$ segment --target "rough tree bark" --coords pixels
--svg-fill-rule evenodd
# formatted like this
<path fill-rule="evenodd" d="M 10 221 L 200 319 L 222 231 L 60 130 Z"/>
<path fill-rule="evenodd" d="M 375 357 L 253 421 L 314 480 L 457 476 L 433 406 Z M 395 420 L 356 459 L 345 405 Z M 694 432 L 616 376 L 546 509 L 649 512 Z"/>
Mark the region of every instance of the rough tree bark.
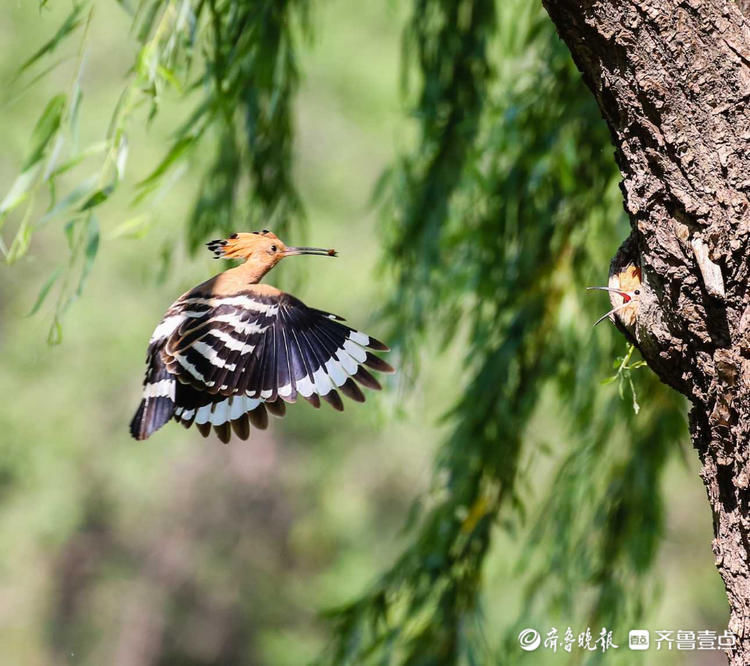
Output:
<path fill-rule="evenodd" d="M 692 439 L 702 461 L 702 476 L 714 516 L 713 552 L 726 588 L 730 607 L 729 627 L 740 640 L 729 653 L 731 665 L 750 664 L 750 288 L 750 110 L 750 2 L 746 0 L 542 0 L 594 95 L 610 128 L 623 181 L 621 187 L 633 230 L 627 246 L 635 247 L 644 282 L 634 335 L 648 364 L 665 382 L 691 399 L 690 427 Z"/>

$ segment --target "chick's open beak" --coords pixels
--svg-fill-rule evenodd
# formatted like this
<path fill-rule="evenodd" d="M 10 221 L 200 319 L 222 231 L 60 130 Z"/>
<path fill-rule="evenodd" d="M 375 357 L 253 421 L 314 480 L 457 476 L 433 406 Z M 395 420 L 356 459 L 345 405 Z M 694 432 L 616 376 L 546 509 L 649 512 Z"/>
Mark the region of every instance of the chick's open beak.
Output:
<path fill-rule="evenodd" d="M 630 295 L 626 292 L 615 288 L 605 287 L 587 287 L 587 290 L 601 290 L 619 294 L 624 299 L 623 303 L 615 307 L 598 319 L 593 325 L 594 327 L 611 315 L 615 313 L 626 305 L 632 300 Z"/>
<path fill-rule="evenodd" d="M 622 290 L 608 287 L 593 286 L 585 288 L 588 290 L 601 290 L 616 293 L 623 297 L 627 303 L 631 298 L 628 293 Z"/>

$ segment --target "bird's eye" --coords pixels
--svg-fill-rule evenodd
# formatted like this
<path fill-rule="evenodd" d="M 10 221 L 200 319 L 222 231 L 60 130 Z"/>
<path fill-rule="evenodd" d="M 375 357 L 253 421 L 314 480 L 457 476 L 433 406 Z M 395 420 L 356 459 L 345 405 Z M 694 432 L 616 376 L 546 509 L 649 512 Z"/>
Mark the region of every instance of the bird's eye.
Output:
<path fill-rule="evenodd" d="M 640 290 L 635 290 L 633 294 L 637 296 L 640 295 Z"/>
<path fill-rule="evenodd" d="M 276 245 L 272 245 L 270 249 L 271 249 L 272 252 L 276 252 L 278 248 L 277 247 Z"/>

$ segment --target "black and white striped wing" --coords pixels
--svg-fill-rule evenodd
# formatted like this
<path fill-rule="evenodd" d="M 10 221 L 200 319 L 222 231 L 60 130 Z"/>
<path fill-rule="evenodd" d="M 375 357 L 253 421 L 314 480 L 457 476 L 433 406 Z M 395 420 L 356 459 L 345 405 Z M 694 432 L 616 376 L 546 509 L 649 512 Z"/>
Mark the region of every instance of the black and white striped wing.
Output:
<path fill-rule="evenodd" d="M 381 386 L 366 368 L 392 373 L 392 368 L 370 350 L 388 350 L 383 343 L 343 324 L 341 317 L 308 307 L 292 296 L 282 292 L 262 293 L 248 291 L 231 297 L 186 299 L 182 302 L 180 311 L 166 317 L 159 335 L 167 335 L 160 354 L 167 368 L 178 380 L 175 417 L 185 424 L 215 426 L 220 435 L 226 424 L 240 422 L 240 437 L 244 432 L 245 414 L 249 414 L 251 424 L 262 428 L 267 420 L 265 408 L 277 415 L 283 415 L 285 402 L 295 402 L 299 394 L 318 407 L 320 396 L 338 410 L 344 409 L 338 391 L 357 401 L 365 401 L 358 384 L 377 390 Z"/>

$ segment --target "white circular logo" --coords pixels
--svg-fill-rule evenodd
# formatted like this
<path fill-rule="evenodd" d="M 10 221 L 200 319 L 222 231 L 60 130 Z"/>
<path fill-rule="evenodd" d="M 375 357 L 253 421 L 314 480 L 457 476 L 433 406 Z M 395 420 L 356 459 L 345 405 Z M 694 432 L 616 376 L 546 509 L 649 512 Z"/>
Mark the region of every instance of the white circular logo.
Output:
<path fill-rule="evenodd" d="M 533 651 L 537 649 L 541 642 L 541 638 L 539 632 L 532 628 L 528 628 L 520 631 L 518 638 L 521 649 L 528 651 Z"/>

